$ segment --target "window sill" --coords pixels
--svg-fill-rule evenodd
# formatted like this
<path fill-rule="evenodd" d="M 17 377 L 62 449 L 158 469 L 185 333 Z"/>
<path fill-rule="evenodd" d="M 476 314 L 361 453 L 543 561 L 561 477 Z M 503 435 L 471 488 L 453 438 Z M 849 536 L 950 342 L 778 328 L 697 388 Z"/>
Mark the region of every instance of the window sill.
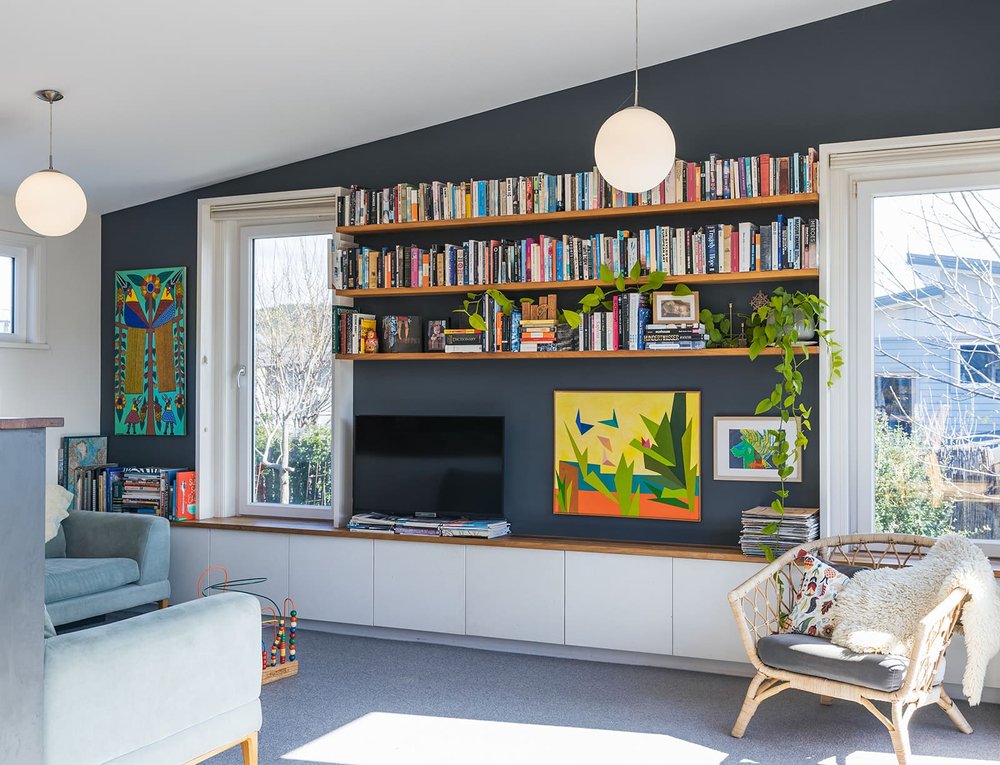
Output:
<path fill-rule="evenodd" d="M 51 346 L 47 343 L 23 342 L 0 340 L 0 349 L 13 349 L 36 350 L 49 350 Z"/>

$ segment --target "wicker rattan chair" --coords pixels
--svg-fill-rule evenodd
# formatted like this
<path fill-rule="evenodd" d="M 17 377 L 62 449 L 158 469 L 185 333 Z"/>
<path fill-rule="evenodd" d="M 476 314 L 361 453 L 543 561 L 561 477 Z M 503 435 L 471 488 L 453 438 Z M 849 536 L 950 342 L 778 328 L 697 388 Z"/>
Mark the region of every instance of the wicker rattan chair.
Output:
<path fill-rule="evenodd" d="M 767 666 L 758 654 L 758 642 L 763 638 L 790 632 L 787 622 L 802 576 L 796 557 L 800 551 L 812 552 L 835 565 L 870 568 L 907 566 L 918 560 L 935 542 L 934 538 L 891 534 L 867 534 L 825 538 L 799 546 L 782 555 L 730 593 L 729 598 L 747 655 L 757 671 L 748 689 L 742 709 L 732 731 L 734 737 L 741 738 L 761 702 L 789 688 L 819 694 L 821 703 L 830 704 L 833 697 L 862 704 L 888 729 L 900 765 L 907 765 L 910 752 L 908 725 L 915 711 L 924 705 L 937 704 L 963 733 L 972 733 L 971 727 L 942 687 L 943 658 L 967 597 L 965 590 L 955 589 L 923 618 L 908 661 L 898 663 L 901 686 L 888 690 Z M 883 701 L 891 705 L 888 717 L 874 705 Z M 848 662 L 854 671 L 859 661 Z M 808 657 L 798 661 L 808 664 Z"/>

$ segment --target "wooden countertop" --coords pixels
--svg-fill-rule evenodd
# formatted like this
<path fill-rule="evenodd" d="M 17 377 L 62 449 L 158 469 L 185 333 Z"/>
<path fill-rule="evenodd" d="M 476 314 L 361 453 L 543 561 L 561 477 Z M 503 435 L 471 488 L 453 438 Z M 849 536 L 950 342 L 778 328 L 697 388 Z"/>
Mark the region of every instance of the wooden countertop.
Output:
<path fill-rule="evenodd" d="M 63 427 L 64 423 L 63 418 L 57 417 L 40 417 L 28 418 L 0 417 L 0 430 L 17 430 L 47 428 Z"/>
<path fill-rule="evenodd" d="M 202 528 L 325 536 L 407 542 L 423 542 L 439 544 L 460 544 L 482 546 L 623 554 L 747 562 L 764 564 L 764 558 L 744 555 L 739 548 L 672 544 L 510 535 L 494 539 L 485 539 L 353 532 L 343 528 L 334 528 L 332 521 L 239 516 L 195 521 L 174 521 L 171 525 Z"/>
<path fill-rule="evenodd" d="M 480 546 L 639 555 L 708 560 L 747 562 L 765 565 L 763 557 L 745 556 L 738 547 L 729 547 L 640 542 L 511 535 L 494 539 L 463 538 L 353 532 L 343 528 L 335 528 L 331 520 L 294 519 L 257 516 L 237 516 L 195 521 L 172 521 L 170 525 L 183 527 L 352 538 L 405 542 L 421 542 L 441 544 L 460 544 Z M 1000 579 L 1000 560 L 992 557 L 990 561 L 996 577 Z"/>

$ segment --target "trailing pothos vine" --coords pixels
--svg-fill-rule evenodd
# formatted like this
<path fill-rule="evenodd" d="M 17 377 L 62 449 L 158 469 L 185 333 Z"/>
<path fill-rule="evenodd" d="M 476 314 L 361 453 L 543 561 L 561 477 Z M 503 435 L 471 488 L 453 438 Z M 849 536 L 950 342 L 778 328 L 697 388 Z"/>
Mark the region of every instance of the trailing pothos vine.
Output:
<path fill-rule="evenodd" d="M 755 415 L 774 414 L 784 426 L 793 417 L 799 418 L 800 424 L 793 443 L 789 443 L 786 432 L 782 427 L 769 431 L 776 447 L 772 462 L 777 471 L 780 483 L 770 507 L 778 514 L 778 520 L 768 524 L 762 530 L 764 535 L 779 535 L 787 497 L 786 481 L 793 473 L 796 452 L 807 447 L 811 430 L 812 408 L 802 403 L 803 377 L 800 367 L 810 358 L 809 346 L 799 342 L 816 335 L 826 346 L 830 361 L 827 386 L 832 386 L 840 376 L 843 363 L 842 347 L 833 337 L 833 332 L 825 326 L 825 314 L 828 304 L 815 295 L 798 291 L 790 292 L 779 286 L 773 292 L 768 302 L 752 312 L 748 319 L 750 359 L 756 359 L 766 347 L 777 347 L 782 351 L 775 369 L 780 377 L 770 394 L 756 405 Z M 760 544 L 766 558 L 770 562 L 776 557 L 771 545 Z"/>

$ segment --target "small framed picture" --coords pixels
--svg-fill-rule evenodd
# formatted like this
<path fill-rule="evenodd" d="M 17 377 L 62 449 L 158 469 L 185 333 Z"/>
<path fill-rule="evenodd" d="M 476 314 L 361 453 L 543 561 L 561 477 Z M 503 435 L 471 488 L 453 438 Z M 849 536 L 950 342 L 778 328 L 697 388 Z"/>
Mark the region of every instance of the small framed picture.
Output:
<path fill-rule="evenodd" d="M 652 303 L 653 324 L 694 324 L 699 322 L 699 299 L 697 291 L 687 295 L 677 295 L 673 292 L 667 291 L 653 292 Z"/>
<path fill-rule="evenodd" d="M 790 444 L 794 444 L 801 425 L 799 418 L 792 418 L 786 423 L 782 423 L 780 417 L 757 416 L 743 417 L 714 417 L 714 476 L 715 480 L 762 481 L 778 482 L 778 472 L 772 461 L 777 449 L 776 430 L 783 429 Z M 794 458 L 793 472 L 786 482 L 801 482 L 801 448 L 793 450 Z"/>
<path fill-rule="evenodd" d="M 430 319 L 425 322 L 424 329 L 424 350 L 427 352 L 445 352 L 445 335 L 444 330 L 448 328 L 448 319 Z"/>

